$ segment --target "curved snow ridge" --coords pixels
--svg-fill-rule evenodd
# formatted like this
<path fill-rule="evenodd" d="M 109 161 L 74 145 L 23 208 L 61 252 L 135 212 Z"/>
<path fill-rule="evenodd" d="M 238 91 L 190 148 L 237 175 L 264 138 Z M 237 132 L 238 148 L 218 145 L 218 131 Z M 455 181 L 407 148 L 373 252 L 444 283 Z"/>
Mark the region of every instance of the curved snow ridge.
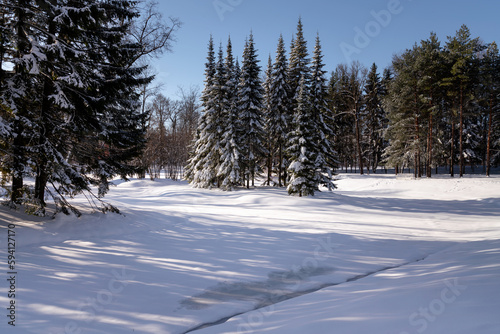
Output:
<path fill-rule="evenodd" d="M 259 302 L 256 307 L 244 312 L 238 312 L 231 315 L 212 322 L 203 323 L 182 333 L 185 334 L 206 328 L 222 324 L 237 316 L 277 304 L 281 302 L 309 294 L 334 286 L 354 282 L 379 273 L 423 261 L 433 254 L 428 254 L 415 260 L 405 262 L 401 264 L 385 267 L 362 274 L 350 277 L 340 282 L 325 283 L 309 289 L 299 291 L 295 291 L 285 288 L 291 283 L 281 279 L 286 276 L 293 281 L 301 275 L 306 275 L 300 278 L 302 281 L 313 276 L 325 275 L 334 271 L 334 268 L 316 268 L 315 272 L 298 274 L 290 272 L 274 272 L 269 274 L 269 279 L 264 282 L 237 283 L 229 284 L 219 284 L 213 289 L 207 290 L 201 294 L 185 300 L 180 303 L 183 307 L 191 309 L 200 309 L 208 307 L 216 300 L 220 302 L 231 300 L 258 300 Z M 300 284 L 300 282 L 295 282 L 295 284 Z"/>

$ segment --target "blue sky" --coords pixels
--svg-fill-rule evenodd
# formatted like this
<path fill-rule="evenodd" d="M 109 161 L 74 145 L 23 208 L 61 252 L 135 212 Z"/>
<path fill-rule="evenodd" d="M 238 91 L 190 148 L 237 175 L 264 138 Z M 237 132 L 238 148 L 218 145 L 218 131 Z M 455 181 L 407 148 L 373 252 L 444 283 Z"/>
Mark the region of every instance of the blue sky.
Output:
<path fill-rule="evenodd" d="M 245 39 L 252 30 L 264 71 L 269 54 L 274 58 L 279 35 L 282 34 L 288 46 L 296 30 L 298 18 L 302 18 L 305 34 L 311 54 L 317 32 L 321 39 L 326 69 L 331 72 L 338 64 L 358 60 L 368 68 L 374 61 L 378 66 L 380 72 L 391 63 L 392 56 L 412 47 L 414 43 L 429 37 L 431 31 L 436 32 L 443 46 L 447 37 L 455 34 L 462 24 L 466 24 L 474 37 L 480 37 L 485 42 L 500 41 L 500 0 L 380 0 L 305 0 L 301 1 L 271 0 L 160 0 L 160 9 L 165 16 L 178 17 L 184 24 L 175 36 L 177 40 L 173 45 L 173 51 L 152 62 L 158 74 L 157 79 L 165 84 L 163 92 L 167 97 L 176 98 L 179 86 L 187 88 L 197 86 L 202 90 L 208 41 L 211 33 L 216 44 L 223 43 L 224 49 L 230 34 L 235 55 L 241 59 Z"/>

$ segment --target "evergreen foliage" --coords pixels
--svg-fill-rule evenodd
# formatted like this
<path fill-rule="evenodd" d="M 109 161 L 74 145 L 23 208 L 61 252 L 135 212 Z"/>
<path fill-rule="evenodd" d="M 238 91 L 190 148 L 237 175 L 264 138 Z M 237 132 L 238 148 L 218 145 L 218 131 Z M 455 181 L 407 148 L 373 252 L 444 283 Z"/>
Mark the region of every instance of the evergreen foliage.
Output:
<path fill-rule="evenodd" d="M 332 180 L 336 163 L 335 152 L 331 143 L 334 137 L 334 132 L 330 126 L 332 117 L 331 112 L 328 107 L 328 88 L 326 82 L 323 59 L 319 35 L 316 37 L 315 51 L 314 49 L 311 71 L 311 85 L 308 97 L 310 101 L 311 113 L 311 118 L 307 120 L 315 130 L 313 135 L 312 140 L 316 145 L 316 150 L 313 154 L 315 159 L 315 172 L 316 184 L 326 186 L 330 191 L 335 187 Z"/>
<path fill-rule="evenodd" d="M 376 64 L 374 62 L 368 74 L 365 86 L 366 101 L 365 104 L 365 116 L 366 118 L 364 130 L 365 146 L 365 153 L 368 159 L 368 165 L 373 173 L 376 173 L 379 165 L 382 160 L 382 156 L 384 147 L 383 132 L 386 126 L 386 120 L 385 111 L 382 105 L 382 100 L 384 97 L 384 90 L 381 78 L 378 73 Z"/>
<path fill-rule="evenodd" d="M 219 169 L 218 176 L 221 180 L 221 188 L 224 190 L 232 190 L 242 183 L 240 168 L 240 158 L 241 154 L 239 144 L 238 132 L 239 120 L 238 97 L 238 85 L 240 77 L 239 70 L 239 65 L 235 63 L 232 51 L 232 44 L 230 38 L 227 45 L 227 54 L 225 63 L 227 95 L 226 98 L 224 114 L 222 115 L 223 131 L 221 145 L 221 165 Z"/>
<path fill-rule="evenodd" d="M 193 186 L 203 188 L 211 188 L 218 185 L 217 174 L 220 167 L 220 140 L 219 135 L 222 130 L 220 123 L 221 109 L 225 105 L 219 105 L 219 99 L 222 90 L 217 91 L 216 87 L 221 85 L 224 77 L 220 71 L 223 71 L 223 61 L 221 53 L 219 51 L 219 59 L 217 63 L 216 62 L 213 40 L 211 36 L 209 43 L 205 74 L 205 88 L 202 93 L 202 102 L 203 112 L 200 119 L 196 137 L 196 141 L 193 148 L 194 151 L 187 167 L 186 178 L 190 181 Z"/>
<path fill-rule="evenodd" d="M 131 24 L 138 16 L 134 1 L 72 1 L 8 1 L 4 4 L 13 10 L 9 22 L 3 21 L 2 31 L 13 29 L 16 35 L 11 44 L 2 43 L 3 53 L 14 67 L 12 72 L 1 72 L 2 104 L 6 112 L 2 114 L 2 128 L 9 130 L 2 139 L 7 147 L 4 168 L 12 175 L 11 204 L 28 204 L 28 210 L 40 215 L 45 215 L 45 200 L 47 192 L 54 200 L 59 210 L 65 212 L 69 209 L 78 214 L 78 210 L 70 205 L 66 199 L 84 191 L 101 202 L 100 210 L 118 210 L 98 199 L 108 191 L 110 179 L 117 175 L 124 177 L 135 171 L 129 162 L 140 153 L 144 143 L 144 131 L 142 117 L 137 111 L 137 86 L 152 79 L 139 77 L 145 68 L 136 66 L 131 61 L 141 50 L 141 44 L 130 42 L 128 35 Z M 23 184 L 23 177 L 35 176 L 34 192 L 28 190 Z M 98 193 L 94 195 L 90 186 L 98 186 Z"/>
<path fill-rule="evenodd" d="M 243 56 L 240 79 L 238 90 L 238 105 L 241 125 L 239 135 L 242 155 L 240 160 L 244 177 L 246 182 L 246 187 L 250 188 L 250 181 L 253 187 L 255 183 L 255 176 L 259 173 L 260 161 L 265 157 L 266 153 L 265 137 L 263 121 L 263 115 L 264 103 L 263 99 L 264 89 L 260 77 L 260 69 L 252 33 L 246 43 Z"/>
<path fill-rule="evenodd" d="M 276 161 L 274 168 L 278 177 L 278 187 L 284 185 L 285 181 L 285 175 L 284 170 L 287 165 L 287 161 L 285 157 L 285 145 L 287 141 L 288 131 L 291 123 L 292 115 L 289 111 L 289 106 L 290 100 L 288 95 L 290 90 L 288 83 L 288 65 L 283 37 L 280 36 L 277 48 L 275 61 L 273 65 L 270 82 L 270 95 L 269 112 L 267 118 L 267 130 L 270 138 L 272 151 L 271 154 L 275 157 L 274 161 Z"/>
<path fill-rule="evenodd" d="M 309 121 L 312 117 L 311 112 L 311 108 L 308 97 L 307 88 L 304 77 L 299 84 L 299 93 L 297 99 L 297 107 L 294 114 L 287 151 L 287 153 L 290 158 L 290 164 L 288 168 L 289 180 L 287 188 L 289 194 L 299 196 L 313 196 L 318 189 L 318 184 L 315 161 L 317 156 L 315 155 L 317 143 L 314 142 L 314 133 L 316 129 L 313 127 L 313 123 Z"/>

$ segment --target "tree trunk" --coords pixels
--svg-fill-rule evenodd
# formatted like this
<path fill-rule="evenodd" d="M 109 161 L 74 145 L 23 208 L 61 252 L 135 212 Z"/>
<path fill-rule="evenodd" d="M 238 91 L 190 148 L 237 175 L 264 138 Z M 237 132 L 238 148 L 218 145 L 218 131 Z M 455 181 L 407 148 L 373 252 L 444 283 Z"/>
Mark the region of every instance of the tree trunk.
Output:
<path fill-rule="evenodd" d="M 489 178 L 490 174 L 491 156 L 491 144 L 492 128 L 493 108 L 493 95 L 490 95 L 489 110 L 489 121 L 488 128 L 487 147 L 486 168 L 486 174 Z"/>
<path fill-rule="evenodd" d="M 427 148 L 428 152 L 427 167 L 427 177 L 430 178 L 432 177 L 432 146 L 433 142 L 432 141 L 433 125 L 433 121 L 432 108 L 431 111 L 429 115 L 429 127 Z M 432 107 L 432 93 L 431 96 L 430 107 Z"/>
<path fill-rule="evenodd" d="M 455 133 L 454 135 L 455 129 L 455 124 L 452 116 L 452 124 L 451 139 L 451 143 L 450 162 L 450 176 L 453 177 L 454 177 L 454 139 Z"/>
<path fill-rule="evenodd" d="M 461 86 L 460 91 L 460 125 L 459 144 L 460 164 L 460 177 L 463 177 L 464 173 L 464 165 L 463 144 L 463 89 Z"/>
<path fill-rule="evenodd" d="M 278 177 L 279 187 L 282 187 L 283 185 L 282 178 L 284 177 L 283 172 L 283 167 L 282 169 L 283 161 L 282 145 L 280 142 L 279 147 L 279 152 Z"/>
<path fill-rule="evenodd" d="M 13 166 L 12 177 L 11 200 L 12 203 L 20 204 L 22 196 L 23 188 L 23 162 L 21 157 L 24 155 L 23 146 L 23 140 L 21 135 L 19 135 L 14 138 L 12 149 L 13 149 Z"/>
<path fill-rule="evenodd" d="M 51 123 L 48 119 L 48 113 L 50 106 L 50 102 L 48 98 L 51 90 L 51 83 L 49 78 L 45 77 L 44 81 L 43 94 L 42 92 L 43 99 L 40 114 L 40 133 L 38 133 L 38 139 L 39 155 L 37 159 L 37 168 L 35 180 L 35 187 L 34 198 L 42 210 L 46 206 L 45 199 L 45 190 L 49 175 L 47 169 L 47 160 L 45 152 L 45 145 L 47 141 L 46 133 L 52 133 L 51 129 L 48 128 Z M 54 42 L 50 39 L 46 42 L 50 45 Z M 51 32 L 50 27 L 48 32 Z"/>
<path fill-rule="evenodd" d="M 355 119 L 356 135 L 356 142 L 358 154 L 359 163 L 360 173 L 362 176 L 364 173 L 363 161 L 362 157 L 360 133 L 359 124 L 359 120 L 357 116 L 358 115 L 355 115 Z"/>
<path fill-rule="evenodd" d="M 417 115 L 415 118 L 415 139 L 417 146 L 415 153 L 414 164 L 414 174 L 415 178 L 421 177 L 420 164 L 420 146 L 419 139 L 420 141 L 419 134 L 419 119 Z"/>
<path fill-rule="evenodd" d="M 12 175 L 11 202 L 19 204 L 22 196 L 24 165 L 24 146 L 25 142 L 23 134 L 24 128 L 20 120 L 17 118 L 14 122 L 13 127 L 16 135 L 13 140 L 12 149 L 13 158 Z M 27 1 L 19 1 L 17 9 L 17 14 L 18 22 L 16 28 L 17 47 L 16 58 L 19 59 L 23 58 L 24 53 L 29 47 L 28 39 L 24 31 L 25 22 L 26 18 L 23 10 L 28 7 Z M 15 67 L 15 74 L 25 74 L 25 71 L 19 62 Z M 18 114 L 22 116 L 26 111 L 24 105 L 19 107 Z"/>

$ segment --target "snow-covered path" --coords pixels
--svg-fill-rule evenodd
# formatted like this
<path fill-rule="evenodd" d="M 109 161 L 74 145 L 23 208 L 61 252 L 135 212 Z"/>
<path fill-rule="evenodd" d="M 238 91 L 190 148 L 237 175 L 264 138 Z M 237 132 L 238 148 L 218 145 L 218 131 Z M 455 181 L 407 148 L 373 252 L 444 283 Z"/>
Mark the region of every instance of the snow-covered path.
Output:
<path fill-rule="evenodd" d="M 362 332 L 368 327 L 372 333 L 417 333 L 427 323 L 426 332 L 441 333 L 438 329 L 457 328 L 466 332 L 464 312 L 468 312 L 482 333 L 497 333 L 500 326 L 486 309 L 499 310 L 500 216 L 500 178 L 481 178 L 417 180 L 397 179 L 393 176 L 344 176 L 338 181 L 339 189 L 332 194 L 323 193 L 315 198 L 290 198 L 283 189 L 264 188 L 230 193 L 193 189 L 183 182 L 138 180 L 118 184 L 107 198 L 121 208 L 126 216 L 90 214 L 81 218 L 59 217 L 52 221 L 28 220 L 23 216 L 0 208 L 0 225 L 3 234 L 8 223 L 16 222 L 17 262 L 16 328 L 0 321 L 0 333 L 184 333 L 201 325 L 241 314 L 226 323 L 195 331 L 199 333 L 350 333 Z M 446 300 L 439 302 L 439 293 L 451 284 L 462 294 L 449 303 L 454 295 L 445 293 Z M 422 319 L 418 308 L 431 306 L 441 314 Z M 7 286 L 0 284 L 0 304 L 8 305 Z M 2 237 L 0 244 L 2 254 L 6 254 L 6 237 Z"/>

